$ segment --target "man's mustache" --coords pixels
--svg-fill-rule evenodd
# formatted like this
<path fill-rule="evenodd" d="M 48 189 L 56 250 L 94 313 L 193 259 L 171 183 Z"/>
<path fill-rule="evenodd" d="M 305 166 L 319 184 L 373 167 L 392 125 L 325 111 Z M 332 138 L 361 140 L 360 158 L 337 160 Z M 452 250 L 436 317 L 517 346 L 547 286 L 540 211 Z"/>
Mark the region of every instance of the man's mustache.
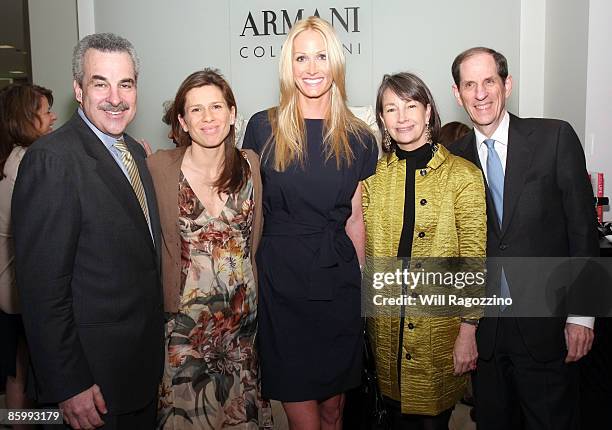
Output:
<path fill-rule="evenodd" d="M 124 102 L 122 102 L 117 105 L 116 106 L 108 102 L 101 103 L 103 104 L 98 105 L 98 109 L 103 111 L 112 112 L 121 112 L 129 109 L 129 105 Z"/>

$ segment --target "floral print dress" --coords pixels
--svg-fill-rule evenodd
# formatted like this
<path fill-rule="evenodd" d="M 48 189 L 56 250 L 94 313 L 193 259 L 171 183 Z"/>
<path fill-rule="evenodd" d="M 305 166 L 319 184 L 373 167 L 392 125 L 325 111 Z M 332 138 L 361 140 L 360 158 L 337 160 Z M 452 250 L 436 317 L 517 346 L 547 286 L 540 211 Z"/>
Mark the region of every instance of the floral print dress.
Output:
<path fill-rule="evenodd" d="M 229 196 L 223 209 L 218 217 L 212 217 L 197 197 L 181 171 L 179 186 L 179 226 L 181 238 L 182 288 L 179 311 L 171 316 L 166 325 L 166 359 L 160 394 L 157 426 L 161 429 L 259 429 L 262 404 L 260 397 L 258 363 L 255 342 L 257 326 L 257 308 L 256 287 L 250 257 L 249 239 L 252 226 L 254 205 L 252 180 L 248 181 L 240 192 Z"/>

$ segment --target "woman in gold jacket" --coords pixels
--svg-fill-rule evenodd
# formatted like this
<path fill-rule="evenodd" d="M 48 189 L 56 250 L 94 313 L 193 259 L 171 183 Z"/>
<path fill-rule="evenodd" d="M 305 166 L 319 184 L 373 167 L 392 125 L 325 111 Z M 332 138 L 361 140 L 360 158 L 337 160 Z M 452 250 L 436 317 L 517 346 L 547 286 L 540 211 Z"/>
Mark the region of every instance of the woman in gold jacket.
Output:
<path fill-rule="evenodd" d="M 383 136 L 383 149 L 386 153 L 378 162 L 376 173 L 364 182 L 363 207 L 366 229 L 366 257 L 484 257 L 486 242 L 486 201 L 482 175 L 478 168 L 468 161 L 451 154 L 441 145 L 436 144 L 440 129 L 440 119 L 431 93 L 421 79 L 409 72 L 385 76 L 379 88 L 376 103 L 377 122 Z M 380 387 L 391 416 L 393 429 L 446 429 L 454 405 L 462 396 L 466 382 L 465 373 L 475 368 L 477 356 L 475 336 L 478 319 L 461 319 L 457 317 L 427 317 L 401 316 L 398 311 L 398 316 L 368 318 L 368 332 L 373 347 Z"/>

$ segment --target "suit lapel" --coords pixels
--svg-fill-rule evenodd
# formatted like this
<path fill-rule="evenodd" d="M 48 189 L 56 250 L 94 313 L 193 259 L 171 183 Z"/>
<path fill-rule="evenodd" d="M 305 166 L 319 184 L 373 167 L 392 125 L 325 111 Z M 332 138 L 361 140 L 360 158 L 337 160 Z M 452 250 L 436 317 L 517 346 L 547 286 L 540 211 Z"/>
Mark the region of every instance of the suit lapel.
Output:
<path fill-rule="evenodd" d="M 85 151 L 91 158 L 95 160 L 95 170 L 99 177 L 129 216 L 142 232 L 147 235 L 149 244 L 153 247 L 151 236 L 147 223 L 139 203 L 135 195 L 132 187 L 125 175 L 105 146 L 81 118 L 77 113 L 72 120 L 75 124 L 75 127 L 82 138 L 81 140 Z M 145 187 L 148 203 L 150 200 L 149 195 L 151 192 Z M 140 170 L 141 165 L 137 164 Z"/>
<path fill-rule="evenodd" d="M 483 180 L 485 184 L 485 188 L 487 205 L 487 215 L 488 221 L 498 236 L 501 237 L 501 231 L 494 208 L 493 200 L 483 170 L 477 150 L 475 134 L 473 130 L 455 144 L 458 145 L 456 153 L 476 165 L 483 173 Z"/>
<path fill-rule="evenodd" d="M 502 238 L 508 229 L 515 211 L 516 205 L 521 193 L 527 172 L 532 159 L 534 144 L 529 142 L 528 137 L 531 130 L 525 130 L 522 126 L 520 118 L 510 114 L 507 155 L 504 185 L 504 207 L 502 229 Z"/>
<path fill-rule="evenodd" d="M 475 134 L 472 128 L 472 131 L 466 135 L 460 140 L 456 144 L 459 150 L 459 155 L 473 163 L 482 170 L 480 162 L 476 148 Z"/>

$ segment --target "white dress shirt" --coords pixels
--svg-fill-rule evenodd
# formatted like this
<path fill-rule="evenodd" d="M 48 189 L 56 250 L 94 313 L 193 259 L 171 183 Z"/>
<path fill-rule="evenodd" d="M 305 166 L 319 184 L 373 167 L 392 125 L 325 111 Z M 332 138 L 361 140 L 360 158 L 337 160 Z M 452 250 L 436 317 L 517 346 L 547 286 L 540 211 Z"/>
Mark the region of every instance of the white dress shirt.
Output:
<path fill-rule="evenodd" d="M 502 120 L 499 125 L 490 138 L 495 140 L 494 148 L 497 153 L 501 163 L 505 175 L 506 170 L 506 166 L 508 142 L 509 122 L 510 118 L 508 112 L 505 112 Z M 475 127 L 474 130 L 476 137 L 478 156 L 486 178 L 488 181 L 487 163 L 488 153 L 488 149 L 484 141 L 489 138 L 483 134 Z"/>
<path fill-rule="evenodd" d="M 499 125 L 490 138 L 486 136 L 476 128 L 474 128 L 476 139 L 477 150 L 480 162 L 486 179 L 488 180 L 488 173 L 486 168 L 487 164 L 488 149 L 484 142 L 487 138 L 495 140 L 494 148 L 497 153 L 503 168 L 504 174 L 506 173 L 506 167 L 508 148 L 508 139 L 510 118 L 508 112 L 506 111 L 502 120 Z M 591 317 L 569 315 L 566 322 L 587 327 L 593 329 L 595 318 Z"/>

